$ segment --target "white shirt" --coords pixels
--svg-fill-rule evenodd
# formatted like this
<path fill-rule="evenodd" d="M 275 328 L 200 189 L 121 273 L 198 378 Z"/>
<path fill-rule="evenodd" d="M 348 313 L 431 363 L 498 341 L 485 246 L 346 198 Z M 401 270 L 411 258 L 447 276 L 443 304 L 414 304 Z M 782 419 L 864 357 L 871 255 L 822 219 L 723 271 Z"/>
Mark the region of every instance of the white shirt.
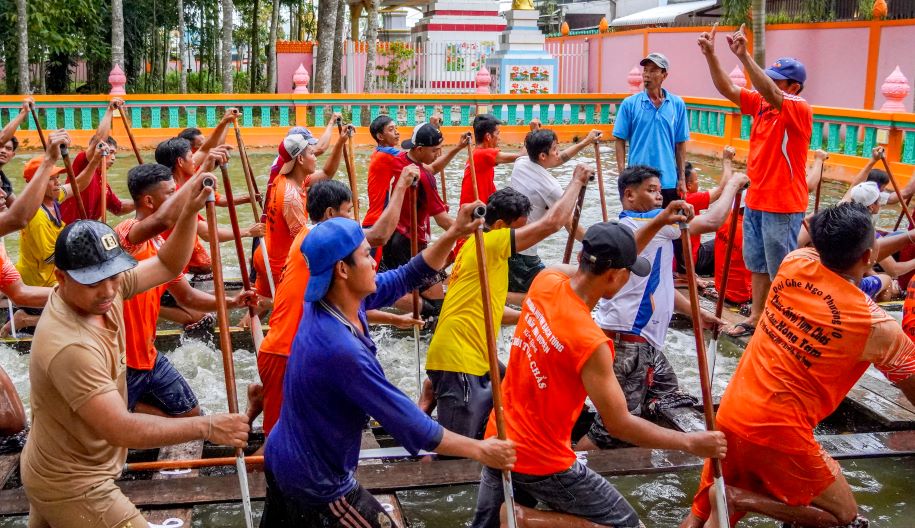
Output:
<path fill-rule="evenodd" d="M 675 226 L 664 226 L 640 254 L 651 263 L 651 271 L 645 278 L 630 274 L 630 278 L 620 291 L 611 299 L 600 299 L 595 314 L 595 320 L 600 327 L 606 330 L 628 333 L 643 336 L 654 348 L 663 349 L 674 306 L 673 259 L 673 245 L 671 241 L 680 238 L 680 229 Z M 620 224 L 625 225 L 636 231 L 649 222 L 651 218 L 634 218 L 621 213 Z"/>
<path fill-rule="evenodd" d="M 563 195 L 563 189 L 555 178 L 543 167 L 532 161 L 526 156 L 521 156 L 514 162 L 510 182 L 511 187 L 527 197 L 531 201 L 532 209 L 528 217 L 528 223 L 535 222 L 545 215 L 548 209 L 554 205 Z M 537 244 L 525 250 L 518 253 L 530 256 L 538 256 Z"/>

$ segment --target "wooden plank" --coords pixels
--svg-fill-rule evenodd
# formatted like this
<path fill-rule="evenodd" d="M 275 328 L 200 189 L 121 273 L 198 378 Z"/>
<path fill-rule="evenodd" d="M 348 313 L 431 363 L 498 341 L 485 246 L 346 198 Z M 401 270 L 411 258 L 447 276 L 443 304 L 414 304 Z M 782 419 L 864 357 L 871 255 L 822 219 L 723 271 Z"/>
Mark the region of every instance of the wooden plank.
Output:
<path fill-rule="evenodd" d="M 442 460 L 429 463 L 415 460 L 360 466 L 357 471 L 357 478 L 363 486 L 371 491 L 392 491 L 450 485 L 475 483 L 479 481 L 481 465 L 472 460 Z M 117 482 L 121 489 L 134 503 L 143 508 L 234 502 L 241 501 L 236 475 L 165 480 L 129 481 Z M 666 473 L 700 468 L 704 460 L 682 452 L 633 448 L 582 453 L 590 468 L 605 476 Z M 915 455 L 915 431 L 890 432 L 816 436 L 818 440 L 832 457 L 839 459 L 909 456 Z M 0 491 L 0 515 L 22 515 L 28 511 L 28 504 L 23 489 Z M 252 499 L 262 499 L 265 494 L 265 477 L 261 471 L 249 472 L 249 481 Z"/>
<path fill-rule="evenodd" d="M 854 386 L 845 398 L 853 407 L 889 428 L 896 430 L 909 429 L 915 427 L 915 413 L 911 412 L 878 394 L 860 386 Z"/>
<path fill-rule="evenodd" d="M 387 494 L 372 494 L 385 509 L 389 515 L 393 518 L 395 526 L 398 528 L 406 528 L 407 525 L 405 519 L 402 506 L 397 497 L 394 493 Z"/>
<path fill-rule="evenodd" d="M 157 460 L 185 460 L 202 458 L 204 441 L 198 440 L 161 448 Z M 191 525 L 193 516 L 193 507 L 185 508 L 144 511 L 147 521 L 157 524 L 163 524 L 168 519 L 174 518 L 182 521 L 186 527 Z M 199 470 L 194 469 L 184 472 L 158 472 L 153 475 L 152 480 L 162 480 L 195 478 L 199 477 Z"/>
<path fill-rule="evenodd" d="M 685 432 L 704 431 L 705 427 L 704 415 L 702 411 L 694 407 L 682 407 L 660 411 L 661 416 L 672 424 L 675 429 Z"/>
<path fill-rule="evenodd" d="M 881 375 L 874 376 L 866 372 L 859 381 L 857 386 L 863 387 L 875 393 L 896 404 L 910 412 L 915 413 L 915 406 L 905 396 L 902 391 Z"/>
<path fill-rule="evenodd" d="M 0 456 L 0 487 L 1 489 L 15 473 L 19 466 L 20 453 L 13 453 Z"/>
<path fill-rule="evenodd" d="M 375 437 L 371 428 L 367 428 L 362 431 L 361 447 L 360 445 L 361 450 L 370 449 L 379 449 L 380 445 Z"/>
<path fill-rule="evenodd" d="M 182 333 L 181 329 L 165 329 L 163 330 L 157 330 L 157 336 L 155 342 L 156 349 L 164 352 L 173 351 L 179 347 Z M 250 331 L 236 327 L 231 327 L 230 331 L 232 338 L 233 349 L 240 349 L 253 351 L 253 344 Z M 24 336 L 16 339 L 12 338 L 0 338 L 0 344 L 8 346 L 21 354 L 27 354 L 30 352 L 32 336 Z M 264 332 L 269 329 L 269 325 L 264 325 Z M 214 336 L 218 336 L 218 330 L 214 330 Z M 214 337 L 214 343 L 218 338 Z"/>

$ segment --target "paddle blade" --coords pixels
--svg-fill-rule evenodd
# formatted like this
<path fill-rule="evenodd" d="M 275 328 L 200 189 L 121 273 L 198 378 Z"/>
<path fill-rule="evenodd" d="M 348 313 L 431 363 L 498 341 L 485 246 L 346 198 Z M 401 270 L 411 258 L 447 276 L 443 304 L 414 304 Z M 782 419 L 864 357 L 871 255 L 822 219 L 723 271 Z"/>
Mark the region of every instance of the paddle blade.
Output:
<path fill-rule="evenodd" d="M 250 492 L 248 484 L 247 472 L 243 453 L 239 449 L 239 453 L 236 459 L 236 465 L 241 491 L 246 528 L 254 528 L 253 519 L 253 515 L 251 503 Z"/>
<path fill-rule="evenodd" d="M 721 528 L 729 528 L 730 526 L 729 514 L 726 496 L 725 485 L 723 477 L 718 477 L 714 479 L 713 484 L 716 490 L 716 505 L 718 526 Z"/>
<path fill-rule="evenodd" d="M 508 528 L 517 528 L 517 522 L 515 512 L 515 503 L 513 493 L 513 488 L 510 471 L 503 470 L 502 475 L 503 491 L 507 515 Z"/>
<path fill-rule="evenodd" d="M 250 318 L 250 329 L 255 350 L 256 355 L 259 351 L 264 338 L 264 335 L 260 318 L 256 314 L 252 314 Z"/>
<path fill-rule="evenodd" d="M 706 352 L 706 360 L 708 375 L 710 383 L 713 383 L 718 344 L 718 340 L 717 337 L 713 337 L 710 342 L 708 348 Z"/>

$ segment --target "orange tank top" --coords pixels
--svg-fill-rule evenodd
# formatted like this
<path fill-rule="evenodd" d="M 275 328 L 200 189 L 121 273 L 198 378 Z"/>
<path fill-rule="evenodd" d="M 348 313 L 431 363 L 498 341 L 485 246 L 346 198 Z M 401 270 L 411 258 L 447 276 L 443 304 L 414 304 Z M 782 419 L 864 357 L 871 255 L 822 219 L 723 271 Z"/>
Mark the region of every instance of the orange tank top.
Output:
<path fill-rule="evenodd" d="M 788 453 L 816 454 L 820 449 L 813 436 L 813 427 L 833 412 L 871 363 L 860 358 L 870 336 L 873 321 L 882 316 L 882 310 L 854 284 L 822 265 L 814 248 L 803 248 L 790 253 L 783 261 L 771 288 L 758 326 L 724 394 L 717 417 L 718 423 L 750 441 Z"/>

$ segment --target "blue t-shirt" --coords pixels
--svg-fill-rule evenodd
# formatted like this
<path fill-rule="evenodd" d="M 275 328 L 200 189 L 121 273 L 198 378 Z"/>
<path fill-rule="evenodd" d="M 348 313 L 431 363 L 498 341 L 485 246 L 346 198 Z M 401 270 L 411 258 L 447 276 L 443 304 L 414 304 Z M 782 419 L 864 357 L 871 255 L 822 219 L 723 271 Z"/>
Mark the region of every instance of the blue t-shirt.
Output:
<path fill-rule="evenodd" d="M 421 282 L 437 274 L 419 255 L 403 266 L 376 276 L 377 291 L 364 299 L 359 311 L 361 328 L 354 327 L 336 308 L 325 302 L 305 302 L 303 314 L 291 350 L 284 379 L 283 402 L 279 420 L 266 441 L 265 464 L 281 493 L 307 505 L 323 505 L 333 501 L 356 488 L 355 471 L 358 464 L 362 430 L 370 416 L 374 417 L 411 453 L 435 449 L 444 435 L 444 429 L 420 410 L 414 402 L 388 381 L 376 356 L 376 346 L 369 336 L 365 311 L 391 305 Z"/>
<path fill-rule="evenodd" d="M 676 144 L 687 141 L 690 137 L 686 106 L 680 97 L 663 90 L 665 97 L 660 107 L 656 108 L 645 91 L 628 97 L 618 107 L 612 135 L 629 142 L 627 166 L 636 165 L 648 165 L 661 171 L 661 184 L 664 189 L 676 188 L 677 180 L 677 170 L 675 152 Z"/>

